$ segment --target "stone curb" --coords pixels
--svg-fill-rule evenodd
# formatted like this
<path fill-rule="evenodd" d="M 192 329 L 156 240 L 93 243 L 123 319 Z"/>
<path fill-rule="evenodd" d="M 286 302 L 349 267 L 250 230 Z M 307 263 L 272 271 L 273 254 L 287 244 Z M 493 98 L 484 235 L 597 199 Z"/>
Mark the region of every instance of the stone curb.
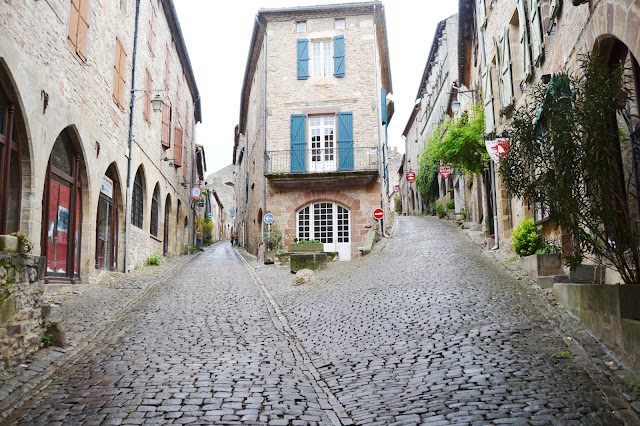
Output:
<path fill-rule="evenodd" d="M 250 256 L 247 252 L 246 257 L 236 249 L 235 252 L 241 258 L 251 277 L 254 284 L 265 301 L 272 321 L 275 327 L 290 343 L 290 349 L 293 353 L 298 365 L 313 386 L 320 400 L 325 399 L 332 409 L 325 408 L 324 411 L 334 425 L 350 425 L 355 423 L 349 416 L 346 410 L 322 379 L 320 375 L 307 352 L 297 338 L 295 331 L 291 327 L 287 319 L 275 299 L 269 291 L 261 278 L 257 275 L 253 266 L 249 264 L 246 258 Z"/>
<path fill-rule="evenodd" d="M 546 315 L 549 322 L 555 325 L 558 332 L 570 336 L 563 339 L 573 354 L 587 360 L 582 365 L 603 394 L 615 414 L 627 424 L 640 424 L 640 389 L 638 385 L 640 381 L 640 374 L 625 363 L 610 349 L 605 345 L 573 315 L 568 311 L 557 304 L 552 292 L 548 292 L 537 285 L 534 280 L 518 267 L 512 268 L 497 253 L 474 241 L 466 230 L 448 221 L 444 221 L 450 226 L 465 234 L 470 242 L 481 248 L 483 255 L 492 257 L 510 273 L 522 285 L 528 286 L 534 289 L 539 298 L 536 308 Z M 616 370 L 624 373 L 616 375 Z M 561 317 L 559 321 L 554 317 Z"/>
<path fill-rule="evenodd" d="M 24 370 L 22 375 L 11 378 L 20 383 L 0 401 L 0 420 L 5 418 L 26 401 L 50 384 L 55 378 L 50 376 L 60 374 L 73 364 L 76 360 L 102 340 L 116 324 L 120 320 L 137 304 L 146 298 L 155 288 L 173 278 L 177 273 L 198 256 L 200 251 L 183 259 L 166 272 L 158 280 L 153 281 L 138 294 L 133 296 L 130 301 L 117 309 L 109 319 L 105 319 L 103 323 L 96 324 L 95 330 L 86 334 L 94 336 L 78 342 L 77 346 L 67 349 L 52 348 L 48 353 L 36 352 L 30 362 L 29 368 Z M 91 293 L 87 291 L 78 297 Z M 15 405 L 16 401 L 20 403 Z"/>

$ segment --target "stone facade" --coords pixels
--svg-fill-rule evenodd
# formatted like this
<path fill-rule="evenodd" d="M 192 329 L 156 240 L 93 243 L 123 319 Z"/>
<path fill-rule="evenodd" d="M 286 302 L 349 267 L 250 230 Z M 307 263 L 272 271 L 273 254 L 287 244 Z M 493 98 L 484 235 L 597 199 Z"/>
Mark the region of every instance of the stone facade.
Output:
<path fill-rule="evenodd" d="M 39 349 L 43 343 L 42 310 L 43 277 L 45 262 L 43 257 L 26 254 L 0 252 L 0 371 L 24 362 L 27 357 Z"/>
<path fill-rule="evenodd" d="M 359 257 L 358 248 L 368 230 L 378 225 L 372 215 L 374 208 L 383 207 L 389 214 L 388 151 L 384 125 L 392 115 L 392 104 L 383 97 L 392 92 L 389 70 L 383 7 L 377 3 L 336 5 L 327 8 L 301 7 L 290 9 L 260 10 L 255 27 L 242 95 L 241 116 L 234 154 L 236 170 L 236 226 L 240 244 L 255 254 L 261 241 L 263 215 L 268 212 L 274 214 L 275 222 L 288 237 L 286 245 L 297 235 L 296 214 L 302 208 L 314 202 L 334 203 L 350 210 L 351 257 Z M 317 170 L 305 169 L 294 184 L 283 184 L 282 174 L 292 177 L 294 171 L 288 169 L 292 146 L 292 115 L 304 116 L 303 132 L 306 151 L 311 149 L 310 117 L 335 117 L 334 138 L 339 132 L 339 114 L 350 113 L 353 118 L 351 129 L 354 153 L 369 149 L 377 159 L 377 167 L 367 171 L 369 179 L 358 179 L 360 171 L 356 165 L 353 173 L 339 173 L 335 165 L 318 180 Z M 333 49 L 327 57 L 333 59 L 336 37 L 344 40 L 344 75 L 334 76 L 334 62 L 329 63 L 330 72 L 324 77 L 299 78 L 296 66 L 299 40 L 308 40 L 309 55 L 319 55 L 320 43 L 325 42 L 323 49 Z M 287 158 L 281 164 L 286 170 L 276 171 L 266 168 L 265 156 L 270 159 Z M 339 157 L 337 136 L 334 154 Z M 302 31 L 298 24 L 302 22 L 306 23 Z M 316 66 L 311 58 L 309 68 Z M 344 26 L 335 26 L 338 19 Z M 382 117 L 386 108 L 388 117 Z"/>
<path fill-rule="evenodd" d="M 97 273 L 97 213 L 103 178 L 108 172 L 113 178 L 114 207 L 118 212 L 116 221 L 117 257 L 115 269 L 121 272 L 124 268 L 126 218 L 131 215 L 126 209 L 129 157 L 132 183 L 137 170 L 142 172 L 143 212 L 143 227 L 131 226 L 128 253 L 128 265 L 130 269 L 145 262 L 150 253 L 163 251 L 164 206 L 169 207 L 168 254 L 181 254 L 182 245 L 188 241 L 184 226 L 189 220 L 189 189 L 192 178 L 194 126 L 200 119 L 199 96 L 182 36 L 171 0 L 144 0 L 140 2 L 139 30 L 135 76 L 135 102 L 132 152 L 128 148 L 130 119 L 136 1 L 113 2 L 79 1 L 88 25 L 84 50 L 80 54 L 69 39 L 73 26 L 74 7 L 69 0 L 50 2 L 7 2 L 0 13 L 1 79 L 3 89 L 16 106 L 16 120 L 22 167 L 20 230 L 37 244 L 33 252 L 40 253 L 46 236 L 42 207 L 48 176 L 47 166 L 55 142 L 62 133 L 70 136 L 79 160 L 79 186 L 81 194 L 81 215 L 78 230 L 80 236 L 80 267 L 74 282 L 90 281 Z M 161 97 L 165 109 L 171 108 L 170 147 L 165 150 L 161 145 L 163 113 L 144 114 L 145 104 L 157 94 Z M 150 235 L 152 195 L 156 186 L 159 191 L 158 237 Z M 184 165 L 181 169 L 174 167 L 176 129 L 182 129 Z M 116 89 L 115 65 L 119 43 L 125 55 L 120 72 L 124 80 L 121 90 Z M 182 208 L 178 216 L 177 205 L 179 200 Z M 147 84 L 147 72 L 152 80 Z"/>

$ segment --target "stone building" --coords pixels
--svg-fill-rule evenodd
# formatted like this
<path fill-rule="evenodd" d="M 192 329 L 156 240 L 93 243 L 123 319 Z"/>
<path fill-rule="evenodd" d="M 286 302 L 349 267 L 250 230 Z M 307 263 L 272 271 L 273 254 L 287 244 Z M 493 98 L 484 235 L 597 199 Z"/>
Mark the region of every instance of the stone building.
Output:
<path fill-rule="evenodd" d="M 123 271 L 144 264 L 150 253 L 179 254 L 188 238 L 191 204 L 189 190 L 194 179 L 194 125 L 201 121 L 200 98 L 172 0 L 127 0 L 104 2 L 93 0 L 57 0 L 42 2 L 11 1 L 3 3 L 0 13 L 0 142 L 4 156 L 0 157 L 0 234 L 22 231 L 36 244 L 33 252 L 47 257 L 45 282 L 63 284 L 88 282 L 102 270 Z M 154 111 L 160 103 L 162 112 Z M 139 24 L 136 38 L 136 19 Z"/>
<path fill-rule="evenodd" d="M 367 232 L 378 225 L 372 214 L 374 209 L 382 207 L 389 213 L 387 124 L 393 114 L 393 104 L 387 100 L 387 94 L 392 92 L 384 9 L 380 2 L 332 5 L 260 10 L 256 17 L 241 96 L 241 111 L 234 152 L 236 171 L 236 227 L 240 244 L 255 254 L 261 239 L 264 213 L 271 212 L 275 219 L 274 223 L 287 235 L 287 246 L 294 238 L 323 241 L 325 251 L 338 252 L 341 261 L 358 257 Z"/>
<path fill-rule="evenodd" d="M 620 173 L 622 185 L 621 190 L 633 205 L 640 199 L 637 182 L 640 177 L 634 152 L 640 139 L 640 120 L 637 113 L 640 109 L 640 68 L 637 59 L 640 54 L 640 5 L 636 2 L 616 0 L 600 0 L 563 2 L 559 0 L 464 0 L 460 2 L 459 71 L 461 85 L 481 91 L 484 106 L 486 138 L 494 138 L 507 130 L 515 110 L 526 102 L 530 90 L 537 82 L 548 82 L 553 73 L 566 72 L 570 74 L 578 71 L 581 55 L 596 52 L 606 64 L 625 64 L 633 92 L 627 108 L 627 121 L 606 117 L 619 131 L 630 135 L 631 144 L 620 144 L 620 164 L 628 166 L 632 176 L 625 183 L 622 167 L 601 172 Z M 638 297 L 630 295 L 635 286 L 603 286 L 554 283 L 554 292 L 560 301 L 578 316 L 606 342 L 624 355 L 626 360 L 635 366 L 640 365 L 640 343 L 637 338 L 640 327 L 637 310 L 630 313 L 626 306 Z M 496 223 L 494 227 L 487 226 L 487 234 L 494 234 L 501 250 L 511 250 L 512 229 L 525 218 L 532 218 L 542 230 L 544 238 L 553 238 L 563 246 L 568 242 L 561 229 L 548 219 L 548 210 L 543 206 L 527 203 L 523 200 L 509 197 L 496 171 L 492 171 L 485 189 L 495 188 L 494 202 L 485 212 L 489 215 L 484 221 Z M 620 279 L 612 268 L 607 268 L 604 283 L 619 283 Z M 638 221 L 639 206 L 629 205 L 631 220 Z"/>
<path fill-rule="evenodd" d="M 212 205 L 214 216 L 219 215 L 220 217 L 215 226 L 218 228 L 218 240 L 229 240 L 233 231 L 233 219 L 230 214 L 233 208 L 235 199 L 234 188 L 234 166 L 231 164 L 205 177 L 206 187 L 211 189 L 212 193 L 215 193 L 216 200 Z M 219 212 L 216 212 L 216 208 L 219 208 Z"/>

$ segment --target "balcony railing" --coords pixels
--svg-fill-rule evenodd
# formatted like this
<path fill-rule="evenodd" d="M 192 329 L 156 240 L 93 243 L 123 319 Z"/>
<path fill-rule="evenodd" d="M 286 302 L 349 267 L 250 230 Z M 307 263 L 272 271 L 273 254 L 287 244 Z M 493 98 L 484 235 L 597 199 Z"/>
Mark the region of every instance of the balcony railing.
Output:
<path fill-rule="evenodd" d="M 376 147 L 350 147 L 348 148 L 316 148 L 295 150 L 267 151 L 265 155 L 265 175 L 271 175 L 297 173 L 316 173 L 349 172 L 378 171 L 378 151 Z"/>

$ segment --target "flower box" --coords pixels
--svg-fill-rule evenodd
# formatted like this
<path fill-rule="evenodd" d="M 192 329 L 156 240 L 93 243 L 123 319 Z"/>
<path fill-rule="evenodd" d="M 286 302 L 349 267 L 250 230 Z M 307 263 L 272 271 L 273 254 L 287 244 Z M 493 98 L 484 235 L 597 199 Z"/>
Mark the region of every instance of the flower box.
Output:
<path fill-rule="evenodd" d="M 323 252 L 324 248 L 323 243 L 293 243 L 289 245 L 289 253 L 308 252 Z"/>

